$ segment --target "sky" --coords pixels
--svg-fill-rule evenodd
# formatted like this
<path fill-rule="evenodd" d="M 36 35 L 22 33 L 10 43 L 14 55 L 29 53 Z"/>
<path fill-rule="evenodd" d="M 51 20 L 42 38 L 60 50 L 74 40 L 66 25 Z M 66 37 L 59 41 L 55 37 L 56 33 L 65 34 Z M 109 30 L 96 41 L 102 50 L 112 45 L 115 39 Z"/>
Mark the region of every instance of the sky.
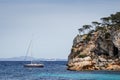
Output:
<path fill-rule="evenodd" d="M 33 55 L 33 57 L 40 58 L 45 58 L 49 59 L 50 58 L 54 58 L 67 59 L 67 58 L 70 53 L 73 42 L 74 37 L 78 34 L 78 28 L 82 27 L 82 25 L 87 24 L 91 24 L 92 21 L 99 21 L 100 18 L 105 17 L 120 11 L 120 0 L 0 0 L 0 58 L 6 58 L 24 56 L 26 55 L 27 49 L 31 39 L 32 41 L 32 46 L 31 51 Z M 27 56 L 30 56 L 29 52 Z"/>

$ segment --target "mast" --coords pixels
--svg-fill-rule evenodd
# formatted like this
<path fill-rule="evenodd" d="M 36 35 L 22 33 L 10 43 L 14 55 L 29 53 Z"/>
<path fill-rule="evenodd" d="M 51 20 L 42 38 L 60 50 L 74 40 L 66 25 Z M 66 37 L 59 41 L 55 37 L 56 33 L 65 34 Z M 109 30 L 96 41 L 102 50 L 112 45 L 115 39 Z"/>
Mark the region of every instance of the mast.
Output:
<path fill-rule="evenodd" d="M 26 59 L 28 55 L 29 52 L 31 56 L 31 61 L 30 59 L 32 65 L 32 48 L 31 50 L 32 44 L 32 39 L 31 39 L 28 46 L 25 58 L 24 60 L 26 60 Z"/>
<path fill-rule="evenodd" d="M 33 61 L 32 58 L 33 54 L 32 56 L 32 39 L 30 42 L 30 48 L 29 52 L 30 50 L 31 60 L 31 65 Z"/>
<path fill-rule="evenodd" d="M 31 57 L 31 64 L 33 64 L 33 49 L 32 51 L 33 47 L 33 40 L 34 34 L 32 34 L 32 38 L 30 42 L 30 46 L 31 50 L 30 48 L 31 53 L 30 51 Z"/>

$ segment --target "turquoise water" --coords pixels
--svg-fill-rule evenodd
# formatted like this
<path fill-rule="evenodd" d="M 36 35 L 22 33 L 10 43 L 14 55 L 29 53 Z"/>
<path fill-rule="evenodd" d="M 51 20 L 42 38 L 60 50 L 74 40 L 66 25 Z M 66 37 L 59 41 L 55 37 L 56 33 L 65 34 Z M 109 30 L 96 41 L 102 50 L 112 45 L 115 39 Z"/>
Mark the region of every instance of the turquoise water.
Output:
<path fill-rule="evenodd" d="M 41 62 L 46 66 L 43 68 L 24 68 L 23 65 L 27 63 L 28 63 L 30 62 L 26 62 L 18 61 L 20 62 L 10 61 L 1 61 L 0 64 L 0 80 L 120 80 L 120 72 L 118 71 L 69 71 L 65 69 L 67 68 L 66 65 L 67 62 L 65 61 L 45 61 Z"/>
<path fill-rule="evenodd" d="M 67 78 L 71 80 L 120 80 L 120 75 L 106 74 L 91 74 L 87 73 L 81 74 L 75 74 L 77 73 L 73 74 L 54 74 L 44 73 L 42 74 L 37 74 L 37 76 L 41 77 L 45 76 L 43 77 L 60 77 Z"/>

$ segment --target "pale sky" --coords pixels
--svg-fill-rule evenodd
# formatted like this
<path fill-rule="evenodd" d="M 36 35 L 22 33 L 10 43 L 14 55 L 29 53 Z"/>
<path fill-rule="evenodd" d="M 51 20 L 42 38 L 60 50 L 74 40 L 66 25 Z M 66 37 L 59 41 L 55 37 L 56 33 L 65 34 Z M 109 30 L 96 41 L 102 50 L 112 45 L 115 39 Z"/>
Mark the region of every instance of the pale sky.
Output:
<path fill-rule="evenodd" d="M 67 59 L 71 49 L 73 40 L 74 38 L 78 33 L 77 29 L 81 27 L 81 26 L 85 24 L 89 24 L 93 21 L 97 21 L 101 18 L 120 11 L 120 0 L 0 0 L 0 58 L 5 58 L 14 57 L 25 56 L 27 49 L 28 46 L 31 39 L 33 40 L 32 47 L 32 52 L 34 56 L 32 57 L 43 58 L 62 58 Z"/>

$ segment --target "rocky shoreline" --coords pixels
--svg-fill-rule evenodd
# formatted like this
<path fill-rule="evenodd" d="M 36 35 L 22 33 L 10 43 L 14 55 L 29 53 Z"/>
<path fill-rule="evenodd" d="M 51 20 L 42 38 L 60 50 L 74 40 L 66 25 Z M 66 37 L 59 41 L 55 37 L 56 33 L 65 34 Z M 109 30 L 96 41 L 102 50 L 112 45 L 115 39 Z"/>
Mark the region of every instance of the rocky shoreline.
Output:
<path fill-rule="evenodd" d="M 99 58 L 97 59 L 93 59 L 93 60 L 88 56 L 89 57 L 81 58 L 77 58 L 73 59 L 73 61 L 69 63 L 68 64 L 68 70 L 74 70 L 78 71 L 85 70 L 111 70 L 120 71 L 120 60 L 118 59 L 114 59 L 116 60 L 110 59 L 106 60 L 106 59 L 99 56 Z"/>
<path fill-rule="evenodd" d="M 68 65 L 67 63 L 68 68 L 66 69 L 70 70 L 74 70 L 78 71 L 85 70 L 111 70 L 120 71 L 120 24 L 116 23 L 117 24 L 113 26 L 109 26 L 111 25 L 111 22 L 108 26 L 104 25 L 103 27 L 103 23 L 101 27 L 100 26 L 96 28 L 96 29 L 91 32 L 87 34 L 80 35 L 80 34 L 75 37 L 73 41 L 73 45 L 71 51 L 71 52 L 68 57 Z M 116 17 L 116 15 L 120 15 L 120 12 L 114 15 L 114 16 L 119 19 L 116 20 L 120 21 L 120 18 Z M 90 27 L 90 25 L 86 25 L 84 26 Z M 110 19 L 112 23 L 112 18 L 113 16 Z M 97 24 L 99 23 L 97 22 L 96 22 Z M 80 29 L 81 31 L 83 30 L 81 29 Z M 116 25 L 116 29 L 115 27 Z"/>

